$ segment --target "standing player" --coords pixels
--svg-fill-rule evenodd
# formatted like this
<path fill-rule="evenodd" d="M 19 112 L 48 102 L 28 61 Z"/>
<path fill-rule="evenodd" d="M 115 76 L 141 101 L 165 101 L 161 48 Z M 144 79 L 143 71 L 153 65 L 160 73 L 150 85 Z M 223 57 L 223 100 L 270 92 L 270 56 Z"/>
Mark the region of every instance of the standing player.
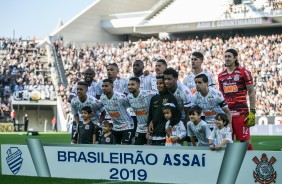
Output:
<path fill-rule="evenodd" d="M 213 75 L 203 70 L 202 65 L 204 58 L 203 54 L 200 52 L 193 52 L 191 58 L 192 72 L 187 75 L 184 79 L 183 84 L 185 85 L 191 90 L 192 94 L 196 93 L 196 88 L 195 79 L 194 81 L 195 76 L 199 75 L 200 74 L 205 74 L 208 78 L 208 86 L 215 87 L 215 83 L 213 77 Z"/>
<path fill-rule="evenodd" d="M 137 119 L 137 127 L 135 135 L 135 145 L 143 145 L 147 143 L 146 134 L 148 130 L 147 122 L 149 109 L 151 99 L 156 93 L 149 91 L 144 90 L 140 90 L 140 79 L 137 77 L 133 77 L 129 79 L 128 88 L 130 93 L 128 94 L 127 98 L 136 115 Z"/>
<path fill-rule="evenodd" d="M 94 79 L 95 75 L 95 71 L 93 69 L 89 68 L 87 69 L 83 72 L 84 80 L 87 83 L 88 87 L 87 94 L 88 96 L 92 96 L 98 99 L 99 99 L 99 97 L 101 96 L 97 95 L 97 83 Z M 72 89 L 69 96 L 68 100 L 70 103 L 72 99 L 77 96 L 77 83 Z"/>
<path fill-rule="evenodd" d="M 128 88 L 127 83 L 128 85 L 128 81 L 127 79 L 118 77 L 118 71 L 119 73 L 118 65 L 116 63 L 112 63 L 107 66 L 107 71 L 108 79 L 111 79 L 113 82 L 113 89 L 115 92 L 122 93 L 127 95 L 129 92 L 128 93 Z M 97 91 L 97 95 L 102 95 L 102 88 L 103 80 L 101 80 L 98 82 Z"/>
<path fill-rule="evenodd" d="M 253 79 L 251 74 L 248 70 L 244 68 L 239 66 L 238 57 L 238 52 L 233 49 L 229 49 L 225 51 L 225 63 L 226 69 L 219 74 L 218 77 L 219 88 L 222 92 L 227 103 L 231 111 L 232 115 L 232 120 L 233 132 L 236 136 L 236 139 L 242 142 L 246 141 L 249 143 L 248 150 L 253 150 L 250 138 L 250 131 L 249 127 L 254 126 L 255 124 L 255 112 L 256 114 L 255 105 L 255 92 L 253 83 Z M 248 93 L 249 100 L 250 112 L 248 107 L 246 97 Z"/>
<path fill-rule="evenodd" d="M 144 65 L 143 61 L 139 60 L 135 60 L 135 62 L 133 64 L 133 69 L 134 77 L 138 77 L 140 80 L 140 90 L 149 90 L 153 91 L 154 90 L 154 86 L 152 84 L 152 78 L 155 78 L 151 75 L 147 75 L 145 76 L 143 71 L 144 69 Z"/>
<path fill-rule="evenodd" d="M 73 98 L 71 102 L 71 107 L 73 116 L 76 123 L 77 124 L 82 120 L 81 115 L 81 109 L 86 106 L 89 106 L 92 110 L 93 117 L 91 119 L 92 122 L 97 125 L 98 124 L 102 123 L 104 120 L 106 112 L 102 103 L 94 97 L 90 96 L 87 95 L 88 85 L 86 82 L 80 81 L 77 84 L 77 97 Z M 75 127 L 73 127 L 72 138 L 73 143 L 77 143 L 75 142 L 77 139 L 77 132 Z"/>
<path fill-rule="evenodd" d="M 155 70 L 156 76 L 163 74 L 164 70 L 165 71 L 167 67 L 167 63 L 164 59 L 160 59 L 158 60 L 157 61 L 155 66 Z M 157 84 L 157 77 L 153 77 L 151 82 L 153 91 L 158 91 Z"/>
<path fill-rule="evenodd" d="M 163 111 L 164 104 L 169 103 L 171 103 L 175 105 L 177 114 L 174 115 L 180 119 L 181 114 L 178 105 L 176 98 L 168 91 L 165 85 L 164 81 L 164 77 L 163 75 L 159 75 L 155 78 L 157 78 L 157 85 L 159 94 L 157 94 L 153 96 L 150 102 L 149 113 L 147 124 L 149 125 L 148 129 L 148 133 L 147 137 L 152 134 L 152 145 L 160 145 L 164 146 L 165 144 L 166 132 L 165 128 L 166 124 L 166 120 L 164 116 Z M 169 127 L 173 127 L 175 125 L 174 122 L 170 122 Z"/>
<path fill-rule="evenodd" d="M 208 124 L 211 130 L 214 128 L 216 120 L 215 119 L 216 114 L 221 113 L 225 113 L 228 117 L 231 123 L 231 115 L 231 114 L 229 109 L 221 92 L 218 90 L 214 88 L 209 88 L 208 85 L 208 77 L 204 74 L 200 74 L 195 77 L 195 81 L 197 89 L 197 91 L 194 95 L 193 98 L 193 103 L 201 108 L 205 116 L 205 120 Z M 229 125 L 231 128 L 231 124 Z"/>
<path fill-rule="evenodd" d="M 192 103 L 192 95 L 188 87 L 187 87 L 182 84 L 177 82 L 178 80 L 178 74 L 176 70 L 172 68 L 167 68 L 164 72 L 164 79 L 166 87 L 175 97 L 177 99 L 178 105 L 181 111 L 181 121 L 183 121 L 185 125 L 188 122 L 189 118 L 189 113 L 188 115 L 189 108 L 191 108 L 193 104 Z"/>
<path fill-rule="evenodd" d="M 114 90 L 113 81 L 110 79 L 104 79 L 103 82 L 102 86 L 103 94 L 101 97 L 101 101 L 105 107 L 109 115 L 114 122 L 113 125 L 113 135 L 115 136 L 117 145 L 118 144 L 131 144 L 131 141 L 134 135 L 134 124 L 133 120 L 127 111 L 127 108 L 131 107 L 127 100 L 125 94 L 119 93 L 115 91 Z"/>

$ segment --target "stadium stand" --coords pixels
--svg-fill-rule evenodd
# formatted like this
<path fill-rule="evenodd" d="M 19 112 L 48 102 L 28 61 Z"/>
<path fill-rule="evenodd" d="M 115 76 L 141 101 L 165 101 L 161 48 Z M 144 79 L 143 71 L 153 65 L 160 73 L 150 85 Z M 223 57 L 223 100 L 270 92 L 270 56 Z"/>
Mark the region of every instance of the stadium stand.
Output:
<path fill-rule="evenodd" d="M 64 110 L 64 119 L 70 119 L 70 106 L 67 100 L 71 89 L 76 82 L 82 78 L 81 72 L 89 67 L 94 68 L 96 73 L 95 80 L 107 78 L 106 67 L 109 63 L 114 62 L 118 64 L 120 77 L 129 78 L 132 74 L 132 62 L 138 59 L 143 60 L 148 71 L 153 75 L 156 59 L 165 58 L 169 66 L 175 68 L 179 73 L 180 82 L 191 71 L 189 55 L 194 51 L 201 51 L 205 56 L 203 68 L 216 76 L 223 69 L 224 63 L 223 52 L 228 48 L 236 48 L 239 52 L 240 64 L 250 70 L 253 74 L 257 98 L 257 116 L 273 116 L 282 115 L 282 103 L 280 99 L 282 95 L 282 54 L 281 39 L 282 11 L 281 2 L 277 0 L 242 0 L 242 4 L 235 4 L 229 0 L 210 1 L 202 0 L 193 1 L 185 0 L 149 0 L 140 7 L 136 6 L 141 0 L 132 1 L 122 0 L 116 1 L 104 0 L 96 1 L 65 24 L 61 26 L 44 41 L 50 40 L 51 51 L 52 55 L 46 56 L 47 50 L 35 47 L 32 43 L 27 44 L 21 40 L 0 39 L 0 50 L 1 76 L 0 80 L 1 116 L 9 118 L 11 99 L 10 95 L 13 94 L 15 100 L 26 101 L 30 98 L 30 90 L 40 91 L 41 95 L 48 101 L 57 100 L 58 108 Z M 53 57 L 52 62 L 46 62 L 46 57 Z M 167 40 L 158 38 L 162 34 Z M 54 77 L 50 76 L 53 71 Z"/>
<path fill-rule="evenodd" d="M 282 115 L 282 103 L 278 100 L 282 95 L 282 85 L 281 81 L 282 73 L 282 50 L 281 43 L 282 35 L 272 35 L 268 36 L 264 35 L 244 36 L 238 35 L 234 37 L 225 36 L 223 37 L 212 37 L 206 36 L 201 39 L 189 39 L 168 41 L 164 41 L 154 38 L 149 39 L 145 41 L 134 42 L 125 42 L 119 45 L 98 45 L 92 48 L 84 48 L 61 47 L 60 51 L 68 79 L 69 86 L 64 90 L 61 86 L 61 96 L 66 101 L 66 97 L 69 91 L 76 81 L 80 80 L 82 76 L 80 72 L 89 67 L 96 69 L 96 80 L 106 78 L 106 65 L 112 62 L 116 62 L 119 65 L 121 77 L 129 77 L 132 73 L 132 62 L 138 58 L 146 62 L 146 69 L 153 74 L 156 59 L 161 58 L 165 58 L 169 66 L 174 68 L 180 72 L 180 82 L 191 70 L 189 59 L 190 55 L 194 50 L 202 51 L 205 56 L 205 60 L 203 66 L 206 71 L 213 73 L 215 77 L 223 68 L 224 61 L 223 52 L 226 48 L 232 47 L 238 49 L 240 54 L 240 64 L 252 72 L 254 77 L 257 96 L 257 115 Z M 67 107 L 67 102 L 63 105 Z"/>
<path fill-rule="evenodd" d="M 32 100 L 33 96 L 36 95 L 38 96 L 36 100 L 42 99 L 43 100 L 55 100 L 56 96 L 54 86 L 52 82 L 50 74 L 49 65 L 46 55 L 46 50 L 42 48 L 36 48 L 34 43 L 29 40 L 20 40 L 0 39 L 0 53 L 1 73 L 0 84 L 1 92 L 0 96 L 1 100 L 1 116 L 4 121 L 10 121 L 11 98 L 17 101 L 28 100 Z"/>

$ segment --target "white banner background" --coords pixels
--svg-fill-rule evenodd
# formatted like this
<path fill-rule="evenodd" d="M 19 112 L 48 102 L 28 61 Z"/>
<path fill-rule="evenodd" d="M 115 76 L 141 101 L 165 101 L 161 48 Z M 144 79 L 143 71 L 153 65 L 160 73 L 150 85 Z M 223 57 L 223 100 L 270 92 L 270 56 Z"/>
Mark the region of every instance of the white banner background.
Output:
<path fill-rule="evenodd" d="M 108 147 L 101 145 L 45 145 L 43 146 L 51 175 L 51 177 L 97 179 L 119 180 L 130 181 L 139 181 L 169 183 L 187 183 L 191 184 L 212 183 L 216 183 L 224 154 L 224 151 L 214 152 L 209 150 L 193 149 L 186 147 L 164 147 L 142 146 L 114 146 Z M 253 175 L 257 165 L 252 159 L 256 156 L 261 162 L 261 157 L 264 152 L 268 156 L 268 162 L 271 157 L 275 157 L 276 161 L 272 166 L 274 170 L 277 174 L 276 183 L 282 183 L 282 152 L 258 151 L 251 151 L 246 153 L 244 160 L 237 178 L 236 183 L 246 183 L 250 184 L 255 182 Z M 23 163 L 17 175 L 37 176 L 35 168 L 28 147 L 24 145 L 1 145 L 2 170 L 2 174 L 7 175 L 13 175 L 6 161 L 7 155 L 7 150 L 13 147 L 18 147 L 22 153 Z M 146 156 L 151 164 L 157 156 L 157 164 L 149 165 L 146 161 Z M 98 160 L 97 152 L 100 156 L 100 163 L 89 163 L 94 161 L 94 157 Z M 120 159 L 120 155 L 127 156 L 127 163 L 124 163 L 124 158 Z M 132 164 L 129 157 L 133 158 L 134 163 L 139 160 L 136 164 Z M 142 163 L 140 157 L 136 158 L 141 154 L 145 164 Z M 104 163 L 102 163 L 102 153 L 104 156 Z M 109 158 L 112 153 L 112 159 Z M 108 161 L 113 163 L 105 163 Z M 186 157 L 183 159 L 183 154 Z M 170 163 L 168 158 L 170 158 Z M 184 166 L 186 164 L 189 166 Z"/>

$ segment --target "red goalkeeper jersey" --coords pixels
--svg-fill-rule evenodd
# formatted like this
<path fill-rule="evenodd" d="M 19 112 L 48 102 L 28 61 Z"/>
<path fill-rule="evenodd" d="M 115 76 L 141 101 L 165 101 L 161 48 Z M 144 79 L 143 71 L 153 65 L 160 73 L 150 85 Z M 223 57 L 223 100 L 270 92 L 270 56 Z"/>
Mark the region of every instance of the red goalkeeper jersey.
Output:
<path fill-rule="evenodd" d="M 246 98 L 247 94 L 247 90 L 246 85 L 253 84 L 253 80 L 252 76 L 250 72 L 244 68 L 240 67 L 236 67 L 232 73 L 228 73 L 226 69 L 218 75 L 218 79 L 219 87 L 220 91 L 222 91 L 224 97 L 232 114 L 232 116 L 236 116 L 245 115 L 249 112 Z"/>

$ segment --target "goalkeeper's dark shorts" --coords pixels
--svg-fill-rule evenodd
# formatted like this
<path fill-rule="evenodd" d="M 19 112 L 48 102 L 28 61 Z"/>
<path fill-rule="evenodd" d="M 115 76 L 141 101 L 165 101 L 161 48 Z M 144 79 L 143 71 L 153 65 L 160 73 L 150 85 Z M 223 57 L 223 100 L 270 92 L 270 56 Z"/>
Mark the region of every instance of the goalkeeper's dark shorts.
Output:
<path fill-rule="evenodd" d="M 250 128 L 247 127 L 246 125 L 247 125 L 244 121 L 247 116 L 248 115 L 242 115 L 240 116 L 232 117 L 232 124 L 233 132 L 232 137 L 234 140 L 234 135 L 236 136 L 236 140 L 241 141 L 249 140 L 250 138 Z"/>

